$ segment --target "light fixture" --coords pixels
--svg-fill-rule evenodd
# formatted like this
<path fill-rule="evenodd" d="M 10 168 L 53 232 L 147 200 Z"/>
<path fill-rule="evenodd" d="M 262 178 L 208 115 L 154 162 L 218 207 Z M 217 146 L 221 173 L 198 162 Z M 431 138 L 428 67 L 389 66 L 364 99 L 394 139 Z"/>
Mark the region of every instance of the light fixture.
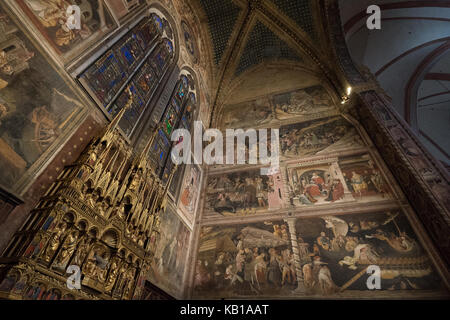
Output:
<path fill-rule="evenodd" d="M 346 94 L 343 95 L 342 98 L 341 104 L 343 104 L 347 103 L 352 92 L 352 87 L 347 87 Z"/>

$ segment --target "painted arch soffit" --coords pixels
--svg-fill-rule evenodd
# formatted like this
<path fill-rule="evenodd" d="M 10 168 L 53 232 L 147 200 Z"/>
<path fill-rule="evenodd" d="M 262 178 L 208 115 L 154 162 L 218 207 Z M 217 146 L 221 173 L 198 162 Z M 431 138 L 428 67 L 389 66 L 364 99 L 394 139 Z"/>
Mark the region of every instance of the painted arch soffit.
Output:
<path fill-rule="evenodd" d="M 319 86 L 324 88 L 332 101 L 328 102 L 333 106 L 336 112 L 342 111 L 339 98 L 335 93 L 330 83 L 317 71 L 295 61 L 284 60 L 282 61 L 274 61 L 254 66 L 229 83 L 227 87 L 223 89 L 224 92 L 221 100 L 217 102 L 214 125 L 220 127 L 224 125 L 224 117 L 232 111 L 233 107 L 240 104 L 245 104 L 251 101 L 260 99 L 264 97 L 271 96 L 304 88 Z M 295 117 L 288 121 L 297 121 Z M 275 125 L 276 121 L 270 124 Z M 261 125 L 253 124 L 258 127 Z M 242 122 L 242 126 L 246 127 Z"/>

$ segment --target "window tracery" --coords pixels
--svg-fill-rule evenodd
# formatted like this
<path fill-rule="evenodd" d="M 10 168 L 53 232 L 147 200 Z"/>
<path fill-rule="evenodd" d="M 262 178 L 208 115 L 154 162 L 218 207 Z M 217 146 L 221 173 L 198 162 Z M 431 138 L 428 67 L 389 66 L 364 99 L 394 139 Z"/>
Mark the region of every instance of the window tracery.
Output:
<path fill-rule="evenodd" d="M 171 152 L 173 145 L 170 138 L 175 129 L 184 129 L 191 130 L 197 102 L 194 80 L 190 74 L 182 74 L 179 79 L 163 114 L 157 138 L 152 147 L 152 156 L 154 162 L 157 167 L 156 171 L 160 173 L 163 181 L 167 180 L 168 175 L 174 167 L 174 165 L 169 156 Z"/>
<path fill-rule="evenodd" d="M 101 55 L 95 62 L 79 75 L 80 82 L 106 115 L 112 120 L 125 104 L 128 98 L 128 89 L 133 94 L 133 104 L 124 115 L 119 126 L 128 137 L 132 134 L 145 111 L 151 106 L 152 99 L 158 87 L 163 84 L 162 80 L 174 62 L 175 55 L 172 30 L 168 21 L 155 13 L 151 13 L 148 17 L 143 19 L 127 33 L 122 37 L 108 50 Z"/>

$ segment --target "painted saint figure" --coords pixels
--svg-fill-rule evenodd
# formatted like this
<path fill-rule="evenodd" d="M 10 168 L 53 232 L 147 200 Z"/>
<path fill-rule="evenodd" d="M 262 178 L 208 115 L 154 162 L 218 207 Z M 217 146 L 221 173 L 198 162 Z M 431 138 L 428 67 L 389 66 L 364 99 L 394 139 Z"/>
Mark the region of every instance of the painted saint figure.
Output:
<path fill-rule="evenodd" d="M 368 187 L 366 182 L 364 181 L 364 177 L 354 171 L 352 173 L 351 183 L 354 191 L 361 197 L 362 197 L 362 194 L 367 191 Z"/>

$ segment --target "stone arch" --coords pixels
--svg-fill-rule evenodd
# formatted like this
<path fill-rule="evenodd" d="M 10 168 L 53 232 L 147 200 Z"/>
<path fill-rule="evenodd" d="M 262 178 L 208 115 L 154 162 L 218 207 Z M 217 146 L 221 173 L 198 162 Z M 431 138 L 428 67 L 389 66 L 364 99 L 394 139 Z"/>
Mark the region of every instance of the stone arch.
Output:
<path fill-rule="evenodd" d="M 257 99 L 259 97 L 263 97 L 280 92 L 299 89 L 317 85 L 323 87 L 333 102 L 337 110 L 341 104 L 341 97 L 337 94 L 333 84 L 320 72 L 309 66 L 297 62 L 287 61 L 277 61 L 273 62 L 261 63 L 251 67 L 228 83 L 223 86 L 217 99 L 211 123 L 213 127 L 221 127 L 221 122 L 229 107 L 243 102 Z"/>
<path fill-rule="evenodd" d="M 127 255 L 127 250 L 125 248 L 121 248 L 118 252 L 118 256 L 123 259 L 125 260 L 125 258 Z"/>
<path fill-rule="evenodd" d="M 99 232 L 98 228 L 94 226 L 94 228 L 93 226 L 90 230 L 89 228 L 88 235 L 91 237 L 95 239 L 98 237 L 99 233 Z"/>
<path fill-rule="evenodd" d="M 126 258 L 126 262 L 130 264 L 132 264 L 134 260 L 134 256 L 130 253 Z"/>
<path fill-rule="evenodd" d="M 79 230 L 83 232 L 83 231 L 87 231 L 89 228 L 89 222 L 85 219 L 80 219 L 76 224 L 76 225 Z"/>
<path fill-rule="evenodd" d="M 178 61 L 178 59 L 180 51 L 180 45 L 179 33 L 177 29 L 177 25 L 174 18 L 173 18 L 165 7 L 158 3 L 153 3 L 148 10 L 149 14 L 154 13 L 167 20 L 171 28 L 173 33 L 172 37 L 167 37 L 167 33 L 163 33 L 163 37 L 165 36 L 164 35 L 171 40 L 174 45 L 174 61 Z"/>
<path fill-rule="evenodd" d="M 193 119 L 195 120 L 199 118 L 200 108 L 200 94 L 199 90 L 200 88 L 199 83 L 199 79 L 197 73 L 189 66 L 183 66 L 180 72 L 180 76 L 184 75 L 188 76 L 188 80 L 190 77 L 190 83 L 192 80 L 194 87 L 190 86 L 189 91 L 189 93 L 193 93 L 195 96 L 195 114 L 193 115 Z"/>
<path fill-rule="evenodd" d="M 77 221 L 78 217 L 77 213 L 75 211 L 71 210 L 69 211 L 63 215 L 62 220 L 62 221 L 67 223 L 68 224 L 73 224 Z"/>
<path fill-rule="evenodd" d="M 115 229 L 108 229 L 102 234 L 101 239 L 101 240 L 109 246 L 113 248 L 116 248 L 120 245 L 121 241 L 119 232 Z"/>

